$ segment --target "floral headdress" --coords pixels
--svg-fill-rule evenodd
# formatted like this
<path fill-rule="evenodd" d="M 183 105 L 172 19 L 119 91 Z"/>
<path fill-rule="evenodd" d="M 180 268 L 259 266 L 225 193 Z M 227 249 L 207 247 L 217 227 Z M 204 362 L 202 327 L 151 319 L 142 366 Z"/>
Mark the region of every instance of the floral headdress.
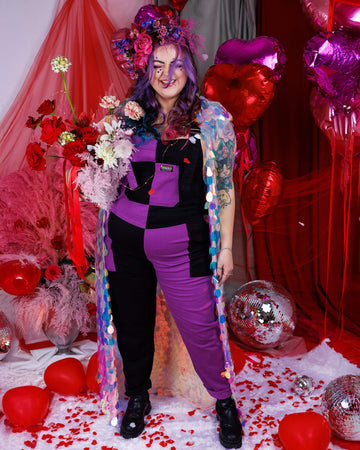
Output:
<path fill-rule="evenodd" d="M 203 42 L 204 38 L 192 31 L 194 25 L 191 21 L 181 20 L 172 9 L 166 6 L 157 7 L 153 5 L 146 5 L 139 10 L 130 29 L 122 29 L 116 32 L 113 36 L 111 45 L 113 55 L 120 67 L 126 70 L 132 79 L 136 79 L 144 74 L 149 57 L 155 46 L 160 45 L 173 44 L 188 47 L 190 52 L 203 59 L 207 59 L 207 55 L 201 53 L 201 49 L 205 49 Z"/>

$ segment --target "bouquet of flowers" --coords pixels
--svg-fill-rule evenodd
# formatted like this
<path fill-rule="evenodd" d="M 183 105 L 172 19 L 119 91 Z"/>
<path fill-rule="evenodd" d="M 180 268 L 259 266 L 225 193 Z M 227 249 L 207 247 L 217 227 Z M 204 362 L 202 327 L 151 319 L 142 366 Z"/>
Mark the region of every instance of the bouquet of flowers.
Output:
<path fill-rule="evenodd" d="M 107 114 L 101 122 L 96 124 L 84 112 L 77 118 L 68 92 L 64 73 L 66 72 L 71 64 L 64 56 L 58 56 L 51 61 L 52 71 L 61 73 L 65 90 L 73 115 L 72 120 L 64 120 L 54 114 L 56 105 L 54 100 L 45 100 L 37 110 L 39 115 L 36 119 L 30 115 L 25 125 L 34 130 L 34 141 L 28 144 L 26 151 L 26 158 L 31 169 L 38 170 L 43 170 L 47 167 L 45 157 L 58 157 L 70 162 L 72 166 L 77 168 L 77 175 L 76 184 L 86 199 L 97 204 L 102 208 L 108 210 L 118 194 L 117 190 L 120 181 L 127 173 L 131 157 L 135 149 L 130 139 L 144 113 L 141 107 L 135 102 L 127 102 L 122 108 L 124 119 L 117 119 L 113 113 L 120 105 L 120 101 L 113 96 L 104 96 L 99 105 L 107 110 Z"/>

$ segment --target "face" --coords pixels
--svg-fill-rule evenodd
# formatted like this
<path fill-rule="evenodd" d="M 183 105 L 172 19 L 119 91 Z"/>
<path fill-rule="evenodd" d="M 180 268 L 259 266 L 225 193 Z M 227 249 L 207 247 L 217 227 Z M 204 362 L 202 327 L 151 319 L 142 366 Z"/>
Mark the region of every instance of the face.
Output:
<path fill-rule="evenodd" d="M 174 45 L 168 45 L 164 46 L 160 46 L 153 52 L 153 63 L 154 71 L 150 83 L 155 91 L 155 95 L 161 106 L 169 105 L 173 107 L 186 83 L 188 77 L 185 70 L 183 62 L 183 56 L 180 52 L 179 59 L 175 62 L 178 50 Z M 170 70 L 172 64 L 176 64 L 172 74 L 171 79 L 169 79 Z"/>

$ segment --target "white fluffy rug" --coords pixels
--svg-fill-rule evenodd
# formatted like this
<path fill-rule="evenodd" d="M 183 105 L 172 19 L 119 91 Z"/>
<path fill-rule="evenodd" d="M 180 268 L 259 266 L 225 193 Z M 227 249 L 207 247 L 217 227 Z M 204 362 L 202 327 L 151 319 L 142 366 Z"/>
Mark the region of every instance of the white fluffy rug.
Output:
<path fill-rule="evenodd" d="M 165 449 L 169 450 L 202 449 L 222 449 L 217 436 L 217 422 L 213 409 L 200 409 L 181 397 L 173 397 L 151 394 L 152 408 L 151 414 L 147 418 L 147 425 L 142 435 L 136 439 L 126 440 L 119 436 L 118 430 L 110 426 L 100 411 L 98 396 L 93 392 L 75 397 L 55 395 L 52 399 L 49 412 L 43 425 L 21 432 L 12 426 L 0 411 L 0 448 L 5 450 L 27 450 L 31 448 L 44 450 L 69 448 L 75 450 Z M 360 375 L 360 369 L 348 362 L 343 356 L 332 349 L 326 341 L 301 357 L 272 357 L 260 355 L 256 353 L 246 353 L 247 357 L 246 365 L 236 377 L 236 397 L 246 423 L 244 427 L 243 450 L 266 449 L 283 449 L 277 434 L 279 421 L 287 414 L 310 410 L 321 413 L 321 395 L 328 382 L 341 375 L 350 374 Z M 43 373 L 48 364 L 56 360 L 53 349 L 40 350 L 32 356 L 25 355 L 7 360 L 0 361 L 0 398 L 11 387 L 31 384 L 44 387 Z M 291 390 L 296 375 L 308 375 L 314 379 L 315 390 L 309 397 L 301 398 Z M 96 345 L 90 341 L 85 341 L 75 346 L 76 357 L 86 365 L 88 358 L 96 349 Z M 328 449 L 340 449 L 336 444 L 330 444 Z M 122 397 L 121 402 L 122 409 L 126 408 L 126 401 Z"/>

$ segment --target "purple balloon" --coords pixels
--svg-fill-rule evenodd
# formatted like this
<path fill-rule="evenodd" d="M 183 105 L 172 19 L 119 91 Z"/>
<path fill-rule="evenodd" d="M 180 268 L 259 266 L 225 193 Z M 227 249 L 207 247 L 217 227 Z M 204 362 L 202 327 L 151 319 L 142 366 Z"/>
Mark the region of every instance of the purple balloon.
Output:
<path fill-rule="evenodd" d="M 139 10 L 135 17 L 134 22 L 137 26 L 142 26 L 142 23 L 147 22 L 149 19 L 160 18 L 164 17 L 164 14 L 159 11 L 156 7 L 150 4 L 146 5 L 139 9 Z"/>
<path fill-rule="evenodd" d="M 226 63 L 238 65 L 243 65 L 253 63 L 258 63 L 266 66 L 272 70 L 275 81 L 279 80 L 284 69 L 286 61 L 286 58 L 283 47 L 278 40 L 272 37 L 260 36 L 252 40 L 231 39 L 220 45 L 215 57 L 215 64 L 222 63 Z"/>
<path fill-rule="evenodd" d="M 337 112 L 348 108 L 355 109 L 359 106 L 358 86 L 360 78 L 360 38 L 348 35 L 345 32 L 339 31 L 333 32 L 323 32 L 318 34 L 308 41 L 305 47 L 303 55 L 305 73 L 308 79 L 312 82 L 334 107 Z"/>

